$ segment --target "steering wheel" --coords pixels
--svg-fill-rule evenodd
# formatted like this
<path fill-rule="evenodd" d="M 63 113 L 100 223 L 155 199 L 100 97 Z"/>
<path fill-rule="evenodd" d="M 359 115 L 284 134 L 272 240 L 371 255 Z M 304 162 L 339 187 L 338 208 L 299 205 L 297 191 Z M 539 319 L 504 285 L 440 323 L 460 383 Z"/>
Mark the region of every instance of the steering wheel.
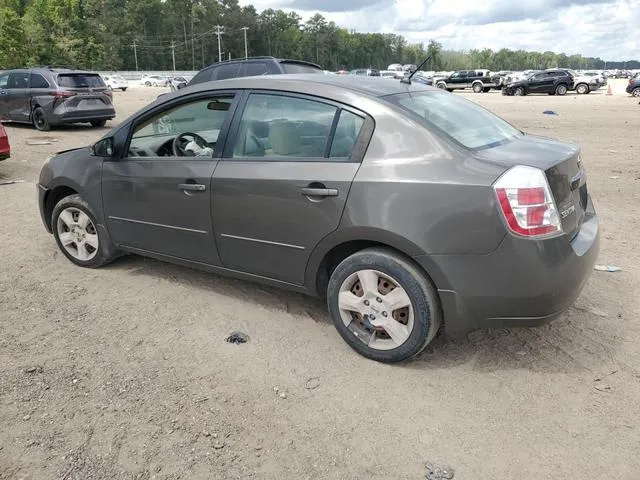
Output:
<path fill-rule="evenodd" d="M 172 149 L 175 156 L 194 156 L 193 152 L 185 150 L 186 145 L 192 141 L 195 141 L 197 145 L 201 148 L 208 148 L 209 146 L 207 142 L 204 138 L 197 134 L 190 132 L 185 132 L 175 137 L 172 143 Z"/>

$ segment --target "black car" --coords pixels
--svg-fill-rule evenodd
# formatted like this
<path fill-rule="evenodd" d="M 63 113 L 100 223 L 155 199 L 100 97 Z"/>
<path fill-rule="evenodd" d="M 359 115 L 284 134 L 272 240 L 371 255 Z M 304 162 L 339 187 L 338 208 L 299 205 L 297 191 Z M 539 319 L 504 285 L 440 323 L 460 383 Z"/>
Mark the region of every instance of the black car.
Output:
<path fill-rule="evenodd" d="M 524 79 L 509 83 L 502 90 L 503 95 L 512 95 L 519 96 L 538 93 L 546 93 L 550 95 L 564 95 L 574 87 L 574 79 L 568 70 L 548 70 L 546 71 L 534 73 Z"/>
<path fill-rule="evenodd" d="M 318 65 L 304 61 L 285 59 L 278 59 L 273 57 L 266 56 L 262 57 L 253 57 L 245 59 L 241 59 L 222 62 L 211 65 L 198 72 L 193 79 L 184 85 L 177 85 L 177 89 L 213 80 L 222 80 L 232 78 L 277 74 L 319 73 L 323 73 L 323 69 Z"/>
<path fill-rule="evenodd" d="M 626 92 L 630 94 L 635 97 L 640 97 L 640 76 L 636 76 L 635 78 L 630 79 L 626 89 Z"/>
<path fill-rule="evenodd" d="M 39 130 L 46 131 L 55 125 L 87 122 L 96 127 L 103 127 L 107 120 L 114 118 L 116 114 L 112 101 L 112 93 L 97 73 L 67 69 L 47 68 L 11 69 L 0 74 L 0 120 L 14 122 L 31 123 Z"/>
<path fill-rule="evenodd" d="M 479 93 L 484 92 L 488 92 L 493 88 L 497 88 L 496 81 L 490 74 L 489 70 L 461 70 L 453 73 L 447 77 L 436 79 L 435 86 L 441 89 L 445 89 L 450 92 L 459 89 L 472 88 L 474 92 Z"/>

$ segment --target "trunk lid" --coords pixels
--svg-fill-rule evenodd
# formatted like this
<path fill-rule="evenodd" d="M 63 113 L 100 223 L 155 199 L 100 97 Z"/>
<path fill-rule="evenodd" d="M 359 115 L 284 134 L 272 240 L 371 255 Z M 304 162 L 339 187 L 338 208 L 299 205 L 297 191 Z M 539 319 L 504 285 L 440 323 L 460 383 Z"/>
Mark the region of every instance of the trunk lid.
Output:
<path fill-rule="evenodd" d="M 64 98 L 66 104 L 70 107 L 80 106 L 85 107 L 103 108 L 112 104 L 110 92 L 102 79 L 98 74 L 90 73 L 62 73 L 57 75 L 57 81 L 60 92 L 68 92 L 71 96 Z"/>
<path fill-rule="evenodd" d="M 557 207 L 564 233 L 573 238 L 577 233 L 584 220 L 588 197 L 586 177 L 580 158 L 580 148 L 576 145 L 548 138 L 529 135 L 525 135 L 520 138 L 498 146 L 478 151 L 475 155 L 482 160 L 508 168 L 518 165 L 524 165 L 539 168 L 544 171 Z"/>

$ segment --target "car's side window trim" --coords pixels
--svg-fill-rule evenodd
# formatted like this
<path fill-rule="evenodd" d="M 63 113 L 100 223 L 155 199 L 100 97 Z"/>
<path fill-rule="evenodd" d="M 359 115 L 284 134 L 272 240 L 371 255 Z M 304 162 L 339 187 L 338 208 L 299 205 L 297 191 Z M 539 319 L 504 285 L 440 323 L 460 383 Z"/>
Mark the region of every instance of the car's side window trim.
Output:
<path fill-rule="evenodd" d="M 375 123 L 371 117 L 364 112 L 350 106 L 322 97 L 301 93 L 273 90 L 265 90 L 256 89 L 247 91 L 242 101 L 238 105 L 234 113 L 234 118 L 228 133 L 224 150 L 220 161 L 277 163 L 281 162 L 314 162 L 319 163 L 323 162 L 340 163 L 361 163 L 375 128 Z M 325 104 L 337 108 L 325 147 L 325 152 L 323 157 L 239 157 L 233 157 L 234 149 L 239 129 L 249 98 L 252 94 L 261 95 L 269 95 L 296 98 Z M 359 134 L 355 141 L 349 158 L 329 157 L 340 115 L 343 110 L 361 117 L 364 121 Z"/>
<path fill-rule="evenodd" d="M 218 91 L 206 91 L 200 92 L 183 97 L 176 98 L 169 102 L 161 104 L 145 113 L 145 114 L 132 121 L 128 129 L 127 137 L 124 147 L 116 159 L 123 160 L 121 159 L 132 158 L 138 161 L 142 161 L 175 160 L 176 157 L 172 156 L 165 157 L 161 156 L 150 156 L 132 157 L 128 155 L 135 130 L 141 124 L 165 111 L 202 100 L 233 96 L 234 97 L 220 130 L 214 151 L 211 157 L 184 157 L 190 160 L 200 160 L 204 161 L 219 160 L 224 148 L 231 121 L 241 100 L 242 94 L 242 90 L 222 90 Z"/>

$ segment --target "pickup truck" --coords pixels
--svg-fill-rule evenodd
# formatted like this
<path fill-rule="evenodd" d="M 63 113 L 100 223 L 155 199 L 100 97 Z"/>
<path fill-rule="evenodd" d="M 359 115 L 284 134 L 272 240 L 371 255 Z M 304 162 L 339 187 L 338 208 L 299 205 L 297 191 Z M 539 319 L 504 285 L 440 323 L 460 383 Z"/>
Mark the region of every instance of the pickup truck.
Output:
<path fill-rule="evenodd" d="M 464 89 L 471 88 L 475 93 L 488 92 L 493 88 L 498 88 L 495 77 L 492 77 L 488 70 L 462 70 L 454 72 L 447 77 L 434 78 L 434 85 L 439 88 L 444 89 L 450 92 L 459 89 Z"/>

